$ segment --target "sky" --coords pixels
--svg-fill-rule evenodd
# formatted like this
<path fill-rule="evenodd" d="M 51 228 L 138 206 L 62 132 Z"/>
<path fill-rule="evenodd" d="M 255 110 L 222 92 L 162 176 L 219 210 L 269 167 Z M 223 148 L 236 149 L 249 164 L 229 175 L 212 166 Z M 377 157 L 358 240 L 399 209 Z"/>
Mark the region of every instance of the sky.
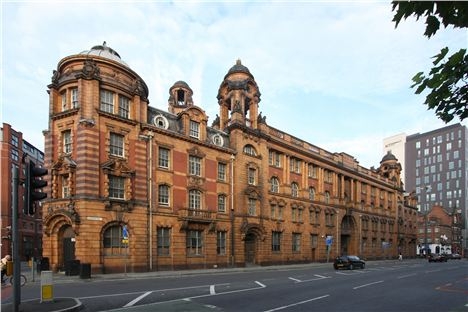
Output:
<path fill-rule="evenodd" d="M 46 86 L 51 83 L 52 72 L 62 58 L 82 52 L 105 41 L 146 83 L 149 89 L 150 106 L 166 110 L 170 87 L 178 80 L 186 81 L 193 91 L 194 104 L 206 110 L 209 126 L 220 111 L 216 98 L 220 84 L 229 70 L 239 58 L 255 78 L 261 93 L 259 108 L 269 125 L 333 153 L 344 152 L 354 157 L 363 168 L 378 167 L 383 156 L 383 139 L 401 133 L 411 134 L 422 133 L 459 122 L 458 118 L 447 125 L 424 105 L 425 95 L 415 95 L 411 79 L 419 71 L 428 72 L 432 65 L 432 57 L 447 45 L 452 53 L 468 46 L 468 31 L 452 28 L 442 29 L 429 39 L 424 36 L 425 22 L 411 17 L 394 27 L 391 1 L 135 1 L 55 1 L 1 1 L 1 101 L 0 120 L 23 133 L 23 138 L 41 150 L 45 147 L 42 131 L 48 128 L 49 99 Z"/>

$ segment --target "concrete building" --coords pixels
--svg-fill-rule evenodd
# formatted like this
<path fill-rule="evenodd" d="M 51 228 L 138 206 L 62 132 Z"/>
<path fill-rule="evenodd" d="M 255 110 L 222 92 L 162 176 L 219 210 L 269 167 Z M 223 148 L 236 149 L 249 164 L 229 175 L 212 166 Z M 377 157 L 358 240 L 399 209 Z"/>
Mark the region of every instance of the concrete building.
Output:
<path fill-rule="evenodd" d="M 468 134 L 466 126 L 456 124 L 424 133 L 411 135 L 406 138 L 405 156 L 406 160 L 406 182 L 405 189 L 409 191 L 415 190 L 419 203 L 418 209 L 423 213 L 428 213 L 435 206 L 442 206 L 446 210 L 451 213 L 461 210 L 463 222 L 463 248 L 467 249 L 467 235 L 468 221 L 467 217 L 468 201 L 467 193 L 468 189 Z"/>
<path fill-rule="evenodd" d="M 4 255 L 8 254 L 12 255 L 12 235 L 11 230 L 12 222 L 13 190 L 12 186 L 13 168 L 18 168 L 19 174 L 19 178 L 22 182 L 25 177 L 25 171 L 26 165 L 29 161 L 33 161 L 37 166 L 41 167 L 44 162 L 44 153 L 23 139 L 22 133 L 14 129 L 8 123 L 3 123 L 0 132 L 0 152 L 1 156 L 0 169 L 0 188 L 1 232 L 1 254 Z M 41 217 L 42 213 L 40 205 L 36 205 L 36 215 L 30 215 L 23 213 L 24 201 L 24 188 L 22 184 L 18 187 L 18 239 L 21 243 L 19 247 L 19 256 L 22 261 L 28 260 L 32 258 L 40 258 L 42 253 L 42 222 Z"/>
<path fill-rule="evenodd" d="M 355 254 L 374 259 L 397 257 L 399 251 L 406 257 L 415 257 L 417 212 L 414 197 L 404 196 L 400 177 L 402 168 L 393 154 L 387 153 L 376 170 L 364 168 L 350 154 L 330 152 L 269 125 L 259 109 L 260 89 L 249 69 L 238 61 L 228 71 L 220 85 L 218 95 L 219 113 L 210 125 L 206 112 L 192 101 L 193 91 L 185 81 L 177 81 L 169 90 L 168 111 L 149 106 L 149 90 L 144 80 L 122 60 L 117 52 L 103 44 L 60 60 L 49 85 L 50 103 L 48 129 L 45 133 L 45 164 L 50 170 L 48 195 L 43 212 L 44 238 L 44 256 L 48 258 L 53 270 L 65 269 L 75 260 L 91 264 L 93 272 L 143 271 L 300 263 L 327 260 L 341 254 Z"/>

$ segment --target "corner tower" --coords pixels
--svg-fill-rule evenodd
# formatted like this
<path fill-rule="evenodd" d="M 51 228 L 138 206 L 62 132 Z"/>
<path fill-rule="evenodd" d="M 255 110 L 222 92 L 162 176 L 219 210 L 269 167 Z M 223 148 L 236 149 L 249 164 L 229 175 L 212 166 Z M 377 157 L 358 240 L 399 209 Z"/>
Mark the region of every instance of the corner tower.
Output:
<path fill-rule="evenodd" d="M 403 183 L 401 181 L 401 174 L 402 168 L 396 157 L 389 151 L 387 153 L 382 159 L 380 163 L 380 166 L 378 170 L 379 174 L 383 176 L 384 177 L 388 178 L 394 182 L 395 186 L 402 188 L 403 187 Z"/>
<path fill-rule="evenodd" d="M 241 60 L 237 60 L 236 64 L 229 70 L 219 88 L 217 97 L 220 107 L 219 128 L 222 130 L 232 123 L 239 123 L 248 127 L 255 129 L 257 128 L 258 107 L 260 100 L 260 92 L 253 76 L 248 69 L 248 68 L 241 64 Z"/>

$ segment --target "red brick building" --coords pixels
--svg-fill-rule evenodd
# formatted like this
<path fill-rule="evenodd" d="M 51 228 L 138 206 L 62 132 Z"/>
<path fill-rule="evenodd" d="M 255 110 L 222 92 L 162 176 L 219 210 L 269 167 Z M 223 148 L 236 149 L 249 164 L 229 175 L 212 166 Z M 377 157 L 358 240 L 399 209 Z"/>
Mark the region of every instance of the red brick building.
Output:
<path fill-rule="evenodd" d="M 48 258 L 54 270 L 64 268 L 69 261 L 75 259 L 91 264 L 93 272 L 111 272 L 161 270 L 298 263 L 322 261 L 343 253 L 358 254 L 366 258 L 397 257 L 398 251 L 404 251 L 406 256 L 414 256 L 416 248 L 416 209 L 404 195 L 400 178 L 401 166 L 392 154 L 385 155 L 378 169 L 364 169 L 353 157 L 344 153 L 332 153 L 267 124 L 266 117 L 259 113 L 260 90 L 252 74 L 240 61 L 230 68 L 220 85 L 218 93 L 219 113 L 210 125 L 206 112 L 192 101 L 193 92 L 186 82 L 178 81 L 169 90 L 168 111 L 149 106 L 148 88 L 142 78 L 122 61 L 119 54 L 104 44 L 78 54 L 66 57 L 60 61 L 49 85 L 50 101 L 50 124 L 45 136 L 46 167 L 50 168 L 48 197 L 44 205 L 44 256 Z"/>
<path fill-rule="evenodd" d="M 12 234 L 11 230 L 12 224 L 13 187 L 12 189 L 13 168 L 18 168 L 20 182 L 24 180 L 25 176 L 25 169 L 27 164 L 32 161 L 39 167 L 43 166 L 44 158 L 44 153 L 23 139 L 23 134 L 19 131 L 15 130 L 10 124 L 3 123 L 0 133 L 0 152 L 1 156 L 0 169 L 1 177 L 0 184 L 1 236 L 1 255 L 12 254 Z M 36 211 L 35 215 L 31 215 L 23 213 L 24 203 L 24 188 L 22 183 L 18 187 L 18 228 L 19 256 L 22 261 L 29 260 L 31 257 L 40 258 L 42 253 L 42 226 L 41 217 L 42 213 L 40 204 L 35 205 Z"/>

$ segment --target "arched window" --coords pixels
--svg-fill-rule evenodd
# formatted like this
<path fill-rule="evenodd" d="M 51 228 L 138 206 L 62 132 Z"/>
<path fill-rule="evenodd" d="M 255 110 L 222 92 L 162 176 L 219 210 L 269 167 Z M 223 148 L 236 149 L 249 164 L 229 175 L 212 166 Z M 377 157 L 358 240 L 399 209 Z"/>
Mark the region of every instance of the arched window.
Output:
<path fill-rule="evenodd" d="M 112 225 L 105 230 L 103 234 L 103 246 L 105 255 L 119 255 L 124 254 L 126 247 L 123 242 L 122 229 L 122 225 Z"/>
<path fill-rule="evenodd" d="M 330 194 L 327 190 L 325 193 L 325 203 L 328 204 L 330 203 Z"/>
<path fill-rule="evenodd" d="M 293 182 L 291 185 L 291 193 L 292 197 L 298 197 L 298 192 L 299 188 L 297 183 Z"/>
<path fill-rule="evenodd" d="M 272 177 L 270 181 L 271 186 L 270 187 L 270 191 L 273 193 L 279 193 L 279 182 L 278 178 L 274 177 Z"/>
<path fill-rule="evenodd" d="M 244 146 L 243 152 L 248 155 L 253 156 L 257 156 L 257 153 L 255 149 L 252 145 L 248 144 Z"/>
<path fill-rule="evenodd" d="M 314 201 L 315 199 L 315 189 L 313 187 L 309 187 L 309 200 Z"/>

